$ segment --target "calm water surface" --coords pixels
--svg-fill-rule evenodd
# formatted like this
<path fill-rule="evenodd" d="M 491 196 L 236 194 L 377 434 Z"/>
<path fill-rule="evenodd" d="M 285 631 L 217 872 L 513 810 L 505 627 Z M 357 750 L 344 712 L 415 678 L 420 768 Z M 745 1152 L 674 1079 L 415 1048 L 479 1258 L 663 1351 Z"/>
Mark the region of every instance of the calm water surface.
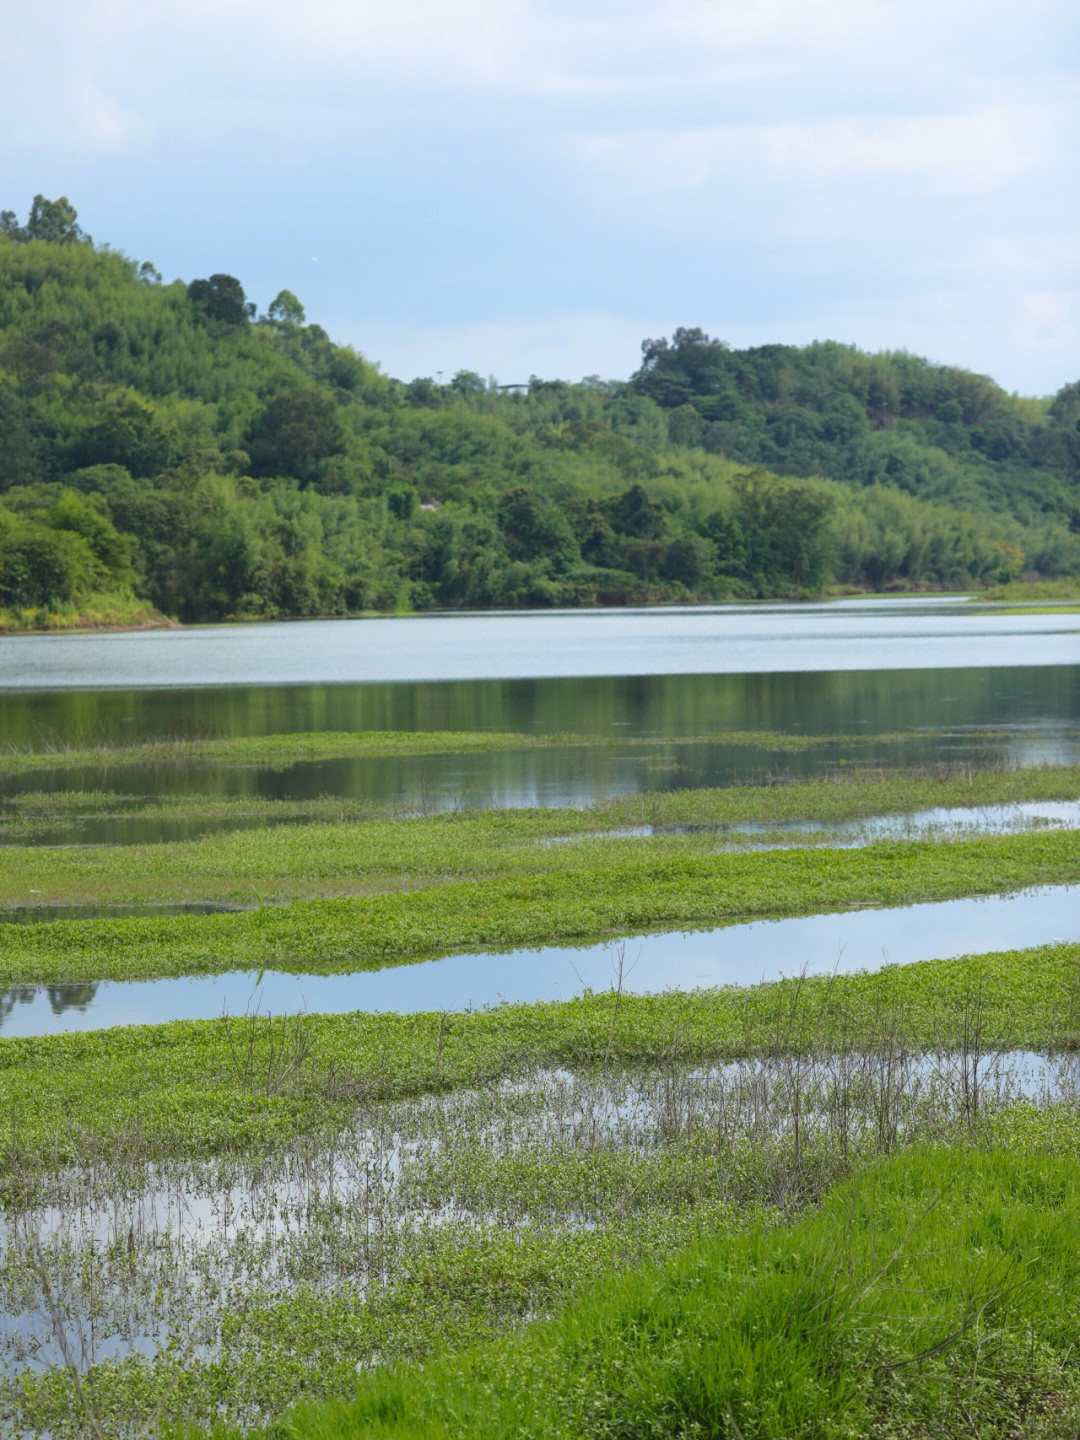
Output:
<path fill-rule="evenodd" d="M 960 667 L 968 665 L 1029 666 L 1080 662 L 1080 619 L 1075 614 L 999 613 L 961 601 L 918 598 L 830 601 L 817 604 L 527 612 L 282 623 L 95 635 L 14 636 L 0 640 L 0 688 L 32 689 L 307 684 L 638 675 L 801 672 Z"/>
<path fill-rule="evenodd" d="M 597 736 L 596 746 L 467 756 L 397 756 L 300 763 L 282 768 L 209 764 L 126 770 L 95 767 L 49 776 L 4 777 L 0 753 L 0 795 L 41 787 L 299 799 L 342 794 L 414 812 L 468 806 L 586 805 L 605 798 L 764 777 L 814 775 L 833 765 L 899 765 L 966 762 L 1023 765 L 1080 760 L 1080 618 L 1074 615 L 1001 615 L 958 602 L 887 600 L 787 606 L 432 617 L 201 628 L 133 634 L 0 637 L 0 739 L 14 747 L 112 744 L 167 737 L 259 735 L 320 730 L 500 731 Z M 800 751 L 776 744 L 776 735 L 833 737 Z M 678 741 L 760 733 L 761 744 Z M 611 748 L 607 735 L 630 743 Z"/>

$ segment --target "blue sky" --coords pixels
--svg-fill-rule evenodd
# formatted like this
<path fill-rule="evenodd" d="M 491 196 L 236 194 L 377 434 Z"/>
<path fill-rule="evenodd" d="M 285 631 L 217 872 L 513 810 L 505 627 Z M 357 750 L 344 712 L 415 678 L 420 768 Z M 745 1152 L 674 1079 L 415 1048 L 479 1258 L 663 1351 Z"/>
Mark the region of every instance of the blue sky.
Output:
<path fill-rule="evenodd" d="M 507 383 L 542 378 L 627 377 L 639 364 L 641 339 L 696 325 L 736 346 L 830 338 L 872 349 L 902 349 L 990 374 L 1010 391 L 1047 395 L 1080 375 L 1080 17 L 1074 0 L 652 0 L 304 0 L 38 0 L 0 14 L 0 205 L 24 218 L 34 193 L 69 196 L 94 239 L 155 263 L 166 279 L 234 273 L 262 310 L 283 286 L 298 294 L 310 318 L 400 378 L 470 369 Z"/>

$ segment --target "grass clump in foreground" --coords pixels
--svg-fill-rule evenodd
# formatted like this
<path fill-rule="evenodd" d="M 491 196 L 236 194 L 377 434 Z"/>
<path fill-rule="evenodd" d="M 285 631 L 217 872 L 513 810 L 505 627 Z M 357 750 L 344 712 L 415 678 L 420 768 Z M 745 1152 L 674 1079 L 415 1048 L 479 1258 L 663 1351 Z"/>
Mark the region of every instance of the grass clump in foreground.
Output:
<path fill-rule="evenodd" d="M 1074 1342 L 1080 1325 L 1080 1253 L 1075 1158 L 972 1152 L 946 1148 L 902 1154 L 871 1166 L 789 1226 L 771 1221 L 693 1243 L 662 1265 L 641 1267 L 580 1295 L 560 1317 L 518 1335 L 415 1368 L 397 1368 L 362 1379 L 355 1400 L 298 1410 L 264 1435 L 337 1440 L 475 1435 L 560 1440 L 580 1437 L 723 1437 L 727 1440 L 785 1440 L 789 1437 L 1072 1435 L 1080 1417 L 1080 1371 Z"/>

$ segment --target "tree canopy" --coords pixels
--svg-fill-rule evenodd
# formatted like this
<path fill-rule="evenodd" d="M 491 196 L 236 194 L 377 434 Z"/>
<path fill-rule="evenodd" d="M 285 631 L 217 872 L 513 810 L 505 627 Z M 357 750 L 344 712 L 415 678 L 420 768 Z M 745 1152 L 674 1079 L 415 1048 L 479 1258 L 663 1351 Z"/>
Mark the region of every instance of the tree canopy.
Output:
<path fill-rule="evenodd" d="M 94 589 L 127 589 L 183 619 L 355 612 L 364 609 L 611 603 L 817 593 L 828 584 L 881 588 L 971 585 L 1080 570 L 1080 380 L 1044 401 L 1006 395 L 987 378 L 899 353 L 870 355 L 836 342 L 736 350 L 694 326 L 643 342 L 641 367 L 628 383 L 534 380 L 512 391 L 460 369 L 446 385 L 427 375 L 400 382 L 308 320 L 294 292 L 281 287 L 262 316 L 231 274 L 165 284 L 153 264 L 92 246 L 68 200 L 35 198 L 25 225 L 0 214 L 0 607 L 77 607 Z"/>

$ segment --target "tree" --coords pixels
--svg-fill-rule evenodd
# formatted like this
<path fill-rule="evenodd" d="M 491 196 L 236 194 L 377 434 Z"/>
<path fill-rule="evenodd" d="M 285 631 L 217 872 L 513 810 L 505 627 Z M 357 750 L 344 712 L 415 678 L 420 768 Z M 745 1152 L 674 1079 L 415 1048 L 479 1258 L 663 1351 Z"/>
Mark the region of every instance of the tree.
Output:
<path fill-rule="evenodd" d="M 801 590 L 818 590 L 824 581 L 831 557 L 832 541 L 828 523 L 836 502 L 833 494 L 809 482 L 791 481 L 757 469 L 737 476 L 733 486 L 739 502 L 739 521 L 746 548 L 745 569 L 761 593 L 768 594 L 791 584 Z"/>
<path fill-rule="evenodd" d="M 477 397 L 486 394 L 486 385 L 478 373 L 466 370 L 456 372 L 449 383 L 448 389 L 463 397 Z"/>
<path fill-rule="evenodd" d="M 715 570 L 717 554 L 715 545 L 702 536 L 691 531 L 678 536 L 670 542 L 661 560 L 660 572 L 663 579 L 681 584 L 692 590 L 705 586 L 712 580 Z"/>
<path fill-rule="evenodd" d="M 345 452 L 345 438 L 338 420 L 335 403 L 328 395 L 309 387 L 297 387 L 274 396 L 248 431 L 247 444 L 253 474 L 269 476 L 291 475 L 303 485 L 311 484 L 316 478 L 320 460 Z"/>
<path fill-rule="evenodd" d="M 77 213 L 65 195 L 56 201 L 51 201 L 39 194 L 34 197 L 26 228 L 26 239 L 40 239 L 57 243 L 72 242 L 91 243 L 89 239 L 77 224 Z"/>
<path fill-rule="evenodd" d="M 247 302 L 243 288 L 239 280 L 227 274 L 215 274 L 206 279 L 196 279 L 189 284 L 187 290 L 188 297 L 194 307 L 206 320 L 232 326 L 245 324 L 254 313 L 254 305 Z"/>
<path fill-rule="evenodd" d="M 65 196 L 54 202 L 39 194 L 34 197 L 26 226 L 19 227 L 14 211 L 7 210 L 0 213 L 0 233 L 20 244 L 36 239 L 58 243 L 78 242 L 90 245 L 92 241 L 77 224 L 77 212 Z"/>
<path fill-rule="evenodd" d="M 303 325 L 306 318 L 304 308 L 294 293 L 283 288 L 268 307 L 268 318 L 275 323 L 283 325 Z"/>
<path fill-rule="evenodd" d="M 666 526 L 665 514 L 662 506 L 650 500 L 641 482 L 635 482 L 628 490 L 618 495 L 608 497 L 603 503 L 605 513 L 613 529 L 623 535 L 642 540 L 658 541 L 663 537 Z"/>
<path fill-rule="evenodd" d="M 580 558 L 578 546 L 565 515 L 552 503 L 527 486 L 518 486 L 503 494 L 498 503 L 497 515 L 507 552 L 512 561 L 547 561 L 555 571 L 562 571 Z"/>
<path fill-rule="evenodd" d="M 90 546 L 83 536 L 68 530 L 57 530 L 31 519 L 25 519 L 0 507 L 0 605 L 32 607 L 74 601 L 92 589 L 102 575 Z"/>
<path fill-rule="evenodd" d="M 118 464 L 137 477 L 157 475 L 167 468 L 174 454 L 174 435 L 161 423 L 154 408 L 132 390 L 112 392 L 100 403 L 95 421 L 76 438 L 71 453 L 72 469 L 105 464 Z"/>

